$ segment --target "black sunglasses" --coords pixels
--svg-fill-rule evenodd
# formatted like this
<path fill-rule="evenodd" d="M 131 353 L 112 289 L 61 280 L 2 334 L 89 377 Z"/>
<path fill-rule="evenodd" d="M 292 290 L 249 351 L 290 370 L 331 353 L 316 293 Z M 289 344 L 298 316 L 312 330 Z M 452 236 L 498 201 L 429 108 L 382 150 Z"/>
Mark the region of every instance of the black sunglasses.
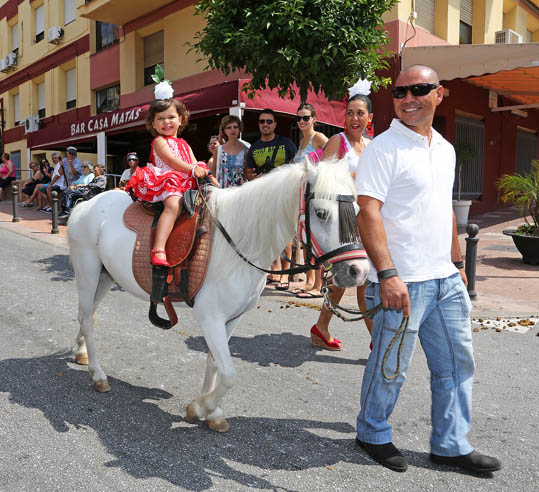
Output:
<path fill-rule="evenodd" d="M 305 122 L 309 121 L 312 117 L 312 115 L 307 115 L 301 116 L 297 115 L 296 117 L 296 121 L 298 122 L 302 120 Z"/>
<path fill-rule="evenodd" d="M 270 125 L 274 123 L 274 120 L 272 119 L 260 119 L 258 120 L 259 124 L 265 124 Z"/>
<path fill-rule="evenodd" d="M 402 99 L 406 97 L 408 91 L 410 91 L 413 96 L 417 97 L 424 96 L 428 94 L 439 86 L 438 84 L 426 83 L 421 83 L 408 86 L 397 86 L 393 87 L 392 92 L 393 98 L 398 99 Z"/>

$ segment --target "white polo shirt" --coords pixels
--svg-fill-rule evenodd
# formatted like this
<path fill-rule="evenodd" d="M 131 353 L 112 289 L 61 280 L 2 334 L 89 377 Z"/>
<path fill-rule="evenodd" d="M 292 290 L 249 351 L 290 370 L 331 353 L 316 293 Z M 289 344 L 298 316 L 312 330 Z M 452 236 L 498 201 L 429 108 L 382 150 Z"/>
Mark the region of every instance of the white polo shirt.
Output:
<path fill-rule="evenodd" d="M 453 223 L 452 195 L 455 167 L 455 152 L 453 146 L 433 129 L 430 147 L 427 138 L 406 127 L 398 119 L 394 119 L 389 129 L 378 136 L 365 149 L 360 158 L 356 181 L 357 194 L 375 198 L 383 203 L 381 214 L 386 234 L 389 252 L 401 279 L 405 282 L 416 282 L 447 277 L 458 271 L 451 261 L 452 227 Z M 377 283 L 376 271 L 372 264 L 368 279 Z"/>

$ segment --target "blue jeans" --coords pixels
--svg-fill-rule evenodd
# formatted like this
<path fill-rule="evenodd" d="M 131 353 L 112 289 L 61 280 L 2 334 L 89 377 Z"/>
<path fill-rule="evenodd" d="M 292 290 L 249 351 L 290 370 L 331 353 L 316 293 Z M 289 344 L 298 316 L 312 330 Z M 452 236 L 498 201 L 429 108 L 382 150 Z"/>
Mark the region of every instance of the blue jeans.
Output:
<path fill-rule="evenodd" d="M 373 349 L 369 357 L 364 374 L 361 393 L 361 409 L 357 419 L 357 436 L 362 441 L 374 444 L 392 443 L 392 428 L 387 422 L 395 405 L 414 351 L 416 340 L 418 336 L 426 356 L 431 376 L 430 381 L 432 400 L 431 412 L 432 430 L 430 441 L 431 453 L 443 456 L 456 456 L 471 453 L 473 449 L 466 437 L 470 429 L 474 365 L 470 317 L 471 303 L 466 289 L 459 274 L 457 273 L 447 278 L 408 283 L 411 310 L 408 329 L 401 354 L 400 375 L 391 381 L 385 379 L 381 370 L 382 359 L 390 341 L 399 327 L 402 319 L 402 313 L 394 310 L 380 310 L 373 319 Z M 380 302 L 379 283 L 369 283 L 365 292 L 367 308 L 371 308 Z M 387 377 L 395 373 L 400 337 L 394 345 L 386 361 L 385 370 Z"/>

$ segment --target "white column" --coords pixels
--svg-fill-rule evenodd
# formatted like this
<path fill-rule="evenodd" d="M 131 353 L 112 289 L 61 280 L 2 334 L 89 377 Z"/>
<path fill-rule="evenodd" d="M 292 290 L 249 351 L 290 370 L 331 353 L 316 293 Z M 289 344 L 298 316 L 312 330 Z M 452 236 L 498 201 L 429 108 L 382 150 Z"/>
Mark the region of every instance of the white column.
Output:
<path fill-rule="evenodd" d="M 97 134 L 97 164 L 101 164 L 105 167 L 105 171 L 107 164 L 107 141 L 105 132 L 101 132 Z"/>

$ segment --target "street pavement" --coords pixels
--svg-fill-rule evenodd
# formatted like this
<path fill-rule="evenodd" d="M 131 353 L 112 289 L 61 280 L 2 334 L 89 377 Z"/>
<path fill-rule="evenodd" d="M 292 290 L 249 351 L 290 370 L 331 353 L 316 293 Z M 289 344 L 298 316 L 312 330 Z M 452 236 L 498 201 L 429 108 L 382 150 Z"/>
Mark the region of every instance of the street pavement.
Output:
<path fill-rule="evenodd" d="M 486 321 L 507 318 L 535 320 L 539 310 L 539 268 L 522 264 L 514 246 L 499 232 L 519 222 L 513 209 L 471 219 L 481 225 L 474 313 L 474 342 L 476 361 L 473 425 L 470 440 L 478 449 L 503 460 L 503 471 L 479 477 L 429 463 L 429 377 L 423 352 L 418 349 L 393 416 L 394 441 L 411 463 L 407 473 L 397 474 L 374 464 L 354 443 L 361 379 L 368 354 L 369 336 L 363 323 L 332 322 L 332 330 L 343 342 L 343 352 L 318 351 L 310 345 L 309 329 L 318 316 L 319 300 L 307 302 L 267 287 L 256 308 L 245 316 L 230 341 L 239 381 L 222 402 L 232 430 L 225 434 L 215 434 L 202 423 L 190 424 L 184 420 L 184 408 L 201 388 L 205 362 L 206 345 L 188 310 L 180 310 L 178 327 L 161 332 L 147 321 L 147 306 L 115 285 L 98 310 L 98 353 L 113 390 L 103 395 L 92 390 L 86 368 L 75 365 L 69 351 L 78 328 L 76 290 L 63 227 L 58 235 L 50 235 L 50 223 L 44 213 L 21 209 L 21 223 L 11 223 L 10 202 L 0 202 L 0 328 L 0 492 L 55 491 L 318 491 L 537 491 L 539 480 L 537 361 L 539 326 L 485 327 Z M 353 289 L 344 298 L 353 306 Z"/>

